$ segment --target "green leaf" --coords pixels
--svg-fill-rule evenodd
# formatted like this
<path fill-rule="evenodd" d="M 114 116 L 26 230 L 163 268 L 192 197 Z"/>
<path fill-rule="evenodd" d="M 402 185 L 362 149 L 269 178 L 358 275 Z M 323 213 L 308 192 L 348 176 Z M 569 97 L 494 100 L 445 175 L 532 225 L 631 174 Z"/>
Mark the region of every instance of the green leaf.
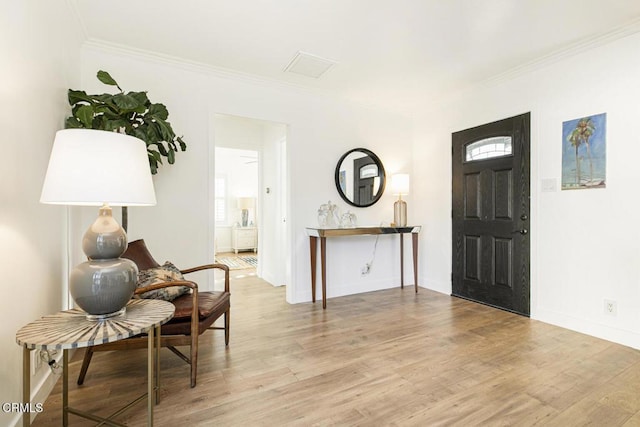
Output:
<path fill-rule="evenodd" d="M 113 103 L 123 110 L 132 111 L 140 107 L 140 105 L 137 100 L 133 97 L 127 94 L 118 94 L 113 96 Z"/>
<path fill-rule="evenodd" d="M 103 93 L 105 94 L 92 95 L 93 99 L 94 97 L 95 102 L 100 102 L 108 104 L 113 104 L 113 100 L 112 100 L 115 95 L 113 94 Z"/>
<path fill-rule="evenodd" d="M 87 128 L 91 128 L 94 115 L 93 107 L 90 105 L 82 105 L 77 111 L 75 115 L 78 120 Z"/>
<path fill-rule="evenodd" d="M 170 150 L 167 156 L 169 164 L 174 164 L 175 162 L 175 152 L 174 150 Z"/>
<path fill-rule="evenodd" d="M 155 150 L 148 149 L 148 153 L 150 153 L 155 161 L 161 164 L 162 164 L 162 158 L 159 152 Z"/>
<path fill-rule="evenodd" d="M 165 105 L 164 105 L 160 103 L 156 104 L 150 104 L 148 114 L 157 119 L 167 120 L 169 114 L 167 109 Z"/>
<path fill-rule="evenodd" d="M 112 78 L 108 72 L 101 70 L 97 72 L 97 78 L 103 83 L 107 85 L 115 86 L 120 90 L 122 91 L 117 82 Z"/>
<path fill-rule="evenodd" d="M 103 130 L 112 130 L 107 127 L 107 122 L 106 118 L 102 115 L 94 115 L 91 126 L 92 129 Z"/>
<path fill-rule="evenodd" d="M 163 140 L 162 139 L 161 136 L 157 129 L 157 127 L 154 122 L 146 126 L 146 136 L 145 140 L 149 143 L 155 143 Z"/>
<path fill-rule="evenodd" d="M 171 141 L 174 139 L 175 135 L 172 130 L 170 126 L 165 121 L 161 119 L 157 119 L 155 123 L 158 127 L 162 136 L 162 140 L 165 141 Z"/>
<path fill-rule="evenodd" d="M 149 152 L 148 151 L 148 155 L 151 172 L 152 174 L 156 174 L 157 172 L 157 162 L 153 155 Z"/>
<path fill-rule="evenodd" d="M 146 134 L 143 130 L 138 127 L 138 128 L 133 129 L 133 131 L 131 134 L 131 135 L 144 141 L 147 142 L 146 138 Z M 147 145 L 149 145 L 148 142 Z"/>
<path fill-rule="evenodd" d="M 69 89 L 68 92 L 68 101 L 71 106 L 78 103 L 79 102 L 84 102 L 91 103 L 93 102 L 92 98 L 83 91 L 73 90 Z"/>
<path fill-rule="evenodd" d="M 186 151 L 186 144 L 183 140 L 182 137 L 177 137 L 177 140 L 180 146 L 182 152 Z"/>
<path fill-rule="evenodd" d="M 106 124 L 104 125 L 106 130 L 118 130 L 121 128 L 126 128 L 129 123 L 125 120 L 124 119 L 120 119 L 112 120 L 106 119 L 104 123 Z"/>
<path fill-rule="evenodd" d="M 167 150 L 162 142 L 159 142 L 155 144 L 157 148 L 161 155 L 166 156 L 168 155 L 168 151 Z"/>
<path fill-rule="evenodd" d="M 84 127 L 80 121 L 75 117 L 68 117 L 65 122 L 65 128 L 69 129 L 78 128 L 82 128 Z"/>
<path fill-rule="evenodd" d="M 128 92 L 128 94 L 136 99 L 140 105 L 147 107 L 149 106 L 150 102 L 147 96 L 147 92 Z"/>

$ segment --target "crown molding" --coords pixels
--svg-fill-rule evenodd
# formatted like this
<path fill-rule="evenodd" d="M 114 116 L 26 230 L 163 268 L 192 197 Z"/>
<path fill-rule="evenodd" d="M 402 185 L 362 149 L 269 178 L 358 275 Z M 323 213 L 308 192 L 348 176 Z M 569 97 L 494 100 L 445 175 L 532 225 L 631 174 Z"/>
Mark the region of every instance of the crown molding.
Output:
<path fill-rule="evenodd" d="M 605 31 L 579 41 L 568 46 L 536 59 L 522 64 L 503 72 L 482 80 L 479 84 L 484 85 L 490 85 L 513 79 L 521 75 L 529 73 L 585 52 L 640 32 L 640 16 L 622 25 L 610 30 Z"/>
<path fill-rule="evenodd" d="M 217 77 L 256 84 L 269 85 L 275 85 L 284 88 L 294 89 L 319 95 L 330 96 L 336 97 L 335 93 L 325 90 L 257 75 L 236 70 L 212 65 L 179 57 L 148 50 L 135 48 L 125 45 L 110 42 L 98 39 L 90 38 L 83 43 L 83 49 L 97 51 L 144 60 L 161 64 L 168 65 L 188 71 L 212 75 Z"/>
<path fill-rule="evenodd" d="M 495 75 L 476 82 L 472 82 L 457 90 L 445 93 L 435 97 L 433 105 L 425 106 L 420 111 L 421 114 L 427 114 L 437 109 L 442 104 L 447 104 L 455 101 L 478 89 L 485 88 L 489 88 L 544 68 L 595 48 L 606 45 L 615 41 L 640 32 L 640 16 L 622 25 L 612 29 L 581 40 L 569 46 L 533 60 L 522 64 Z"/>
<path fill-rule="evenodd" d="M 339 100 L 346 103 L 364 108 L 387 112 L 393 114 L 408 117 L 412 116 L 412 112 L 402 110 L 386 109 L 378 105 L 352 99 L 338 92 L 275 79 L 208 64 L 183 58 L 148 50 L 135 48 L 125 45 L 109 42 L 100 39 L 90 38 L 83 43 L 82 49 L 95 51 L 152 62 L 163 65 L 168 65 L 185 71 L 198 73 L 224 79 L 246 83 L 281 88 L 327 99 Z"/>

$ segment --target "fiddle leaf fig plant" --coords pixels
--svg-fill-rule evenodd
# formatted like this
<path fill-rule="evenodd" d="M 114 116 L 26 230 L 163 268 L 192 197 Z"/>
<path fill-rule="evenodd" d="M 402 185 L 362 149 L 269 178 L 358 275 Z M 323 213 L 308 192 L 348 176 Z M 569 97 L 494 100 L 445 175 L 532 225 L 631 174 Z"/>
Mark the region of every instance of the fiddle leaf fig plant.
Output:
<path fill-rule="evenodd" d="M 186 151 L 186 144 L 181 136 L 176 136 L 170 124 L 167 120 L 169 115 L 166 106 L 160 103 L 152 103 L 147 96 L 147 92 L 129 92 L 125 93 L 108 72 L 100 70 L 97 74 L 98 80 L 107 85 L 116 87 L 120 92 L 115 94 L 108 93 L 89 95 L 85 91 L 68 89 L 68 101 L 72 108 L 72 115 L 66 119 L 65 128 L 85 128 L 101 130 L 122 132 L 140 139 L 146 143 L 151 173 L 156 174 L 165 157 L 169 164 L 174 164 L 176 151 Z"/>

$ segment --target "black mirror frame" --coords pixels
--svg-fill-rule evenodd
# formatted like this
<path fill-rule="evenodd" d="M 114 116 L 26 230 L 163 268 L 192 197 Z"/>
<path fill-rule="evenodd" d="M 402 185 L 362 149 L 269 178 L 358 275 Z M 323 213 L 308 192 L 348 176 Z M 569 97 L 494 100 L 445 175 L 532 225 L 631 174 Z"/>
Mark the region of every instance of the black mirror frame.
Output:
<path fill-rule="evenodd" d="M 362 208 L 371 206 L 379 200 L 384 192 L 386 181 L 386 173 L 383 165 L 379 157 L 371 151 L 365 148 L 354 148 L 345 153 L 339 160 L 336 166 L 334 177 L 336 188 L 339 194 L 344 201 L 350 205 L 356 207 L 362 207 Z M 348 199 L 341 189 L 339 177 L 341 164 L 348 155 L 359 150 L 372 158 L 378 167 L 381 180 L 379 192 L 370 203 L 359 205 Z"/>

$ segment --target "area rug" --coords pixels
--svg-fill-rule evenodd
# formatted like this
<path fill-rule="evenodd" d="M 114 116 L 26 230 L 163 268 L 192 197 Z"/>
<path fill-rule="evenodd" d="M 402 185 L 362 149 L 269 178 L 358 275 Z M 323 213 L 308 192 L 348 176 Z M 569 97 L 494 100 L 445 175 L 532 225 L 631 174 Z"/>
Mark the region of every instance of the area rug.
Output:
<path fill-rule="evenodd" d="M 256 267 L 257 263 L 257 256 L 241 256 L 237 257 L 216 257 L 216 263 L 226 264 L 231 270 L 236 270 L 252 268 Z"/>
<path fill-rule="evenodd" d="M 252 255 L 247 255 L 241 257 L 243 261 L 244 261 L 253 267 L 257 267 L 257 257 Z"/>

